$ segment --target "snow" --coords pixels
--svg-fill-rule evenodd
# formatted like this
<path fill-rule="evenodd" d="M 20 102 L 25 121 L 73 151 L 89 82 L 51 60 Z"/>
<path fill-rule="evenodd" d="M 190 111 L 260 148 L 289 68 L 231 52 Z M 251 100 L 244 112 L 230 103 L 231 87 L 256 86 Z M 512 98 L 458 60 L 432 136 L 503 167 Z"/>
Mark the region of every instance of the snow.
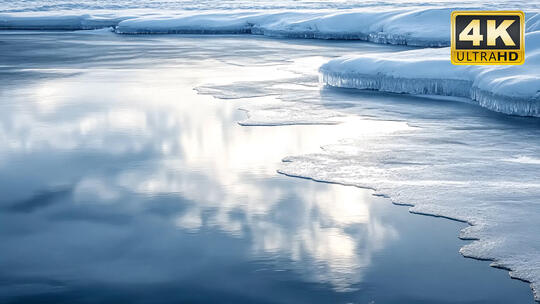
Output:
<path fill-rule="evenodd" d="M 540 117 L 540 60 L 540 30 L 526 34 L 526 57 L 525 64 L 518 66 L 455 66 L 450 63 L 450 48 L 432 49 L 428 48 L 401 52 L 390 57 L 376 54 L 370 54 L 344 57 L 332 60 L 320 68 L 322 82 L 331 86 L 350 88 L 369 89 L 398 93 L 404 93 L 426 95 L 437 95 L 469 98 L 481 106 L 499 112 L 515 115 Z"/>
<path fill-rule="evenodd" d="M 113 14 L 94 15 L 86 13 L 82 14 L 78 14 L 70 13 L 66 14 L 46 13 L 39 12 L 39 13 L 0 14 L 0 29 L 27 30 L 84 30 L 105 28 L 115 26 L 122 20 L 129 17 L 120 17 Z"/>
<path fill-rule="evenodd" d="M 536 299 L 540 301 L 540 227 L 537 222 L 540 217 L 538 173 L 540 169 L 540 133 L 538 129 L 538 119 L 507 116 L 489 112 L 475 106 L 450 101 L 454 99 L 471 102 L 469 89 L 474 85 L 484 90 L 490 88 L 498 94 L 504 92 L 519 100 L 539 87 L 533 83 L 522 87 L 519 81 L 525 77 L 534 78 L 538 73 L 534 65 L 538 33 L 528 33 L 527 38 L 527 59 L 525 65 L 504 67 L 454 66 L 449 63 L 449 51 L 443 48 L 414 50 L 381 55 L 359 45 L 358 51 L 362 56 L 351 56 L 331 61 L 340 72 L 361 69 L 366 74 L 365 78 L 341 78 L 337 80 L 383 85 L 396 91 L 417 89 L 416 93 L 441 101 L 365 91 L 335 90 L 324 87 L 320 91 L 303 89 L 304 78 L 277 80 L 272 83 L 282 84 L 286 81 L 292 84 L 288 90 L 281 90 L 281 86 L 266 82 L 246 81 L 209 86 L 198 92 L 226 99 L 242 98 L 255 119 L 255 124 L 249 119 L 245 125 L 274 125 L 304 123 L 307 119 L 300 114 L 306 112 L 310 122 L 327 122 L 331 112 L 337 114 L 330 119 L 338 121 L 353 117 L 374 121 L 391 120 L 408 123 L 412 128 L 385 134 L 364 134 L 385 129 L 362 124 L 349 128 L 349 133 L 341 133 L 337 144 L 325 145 L 320 153 L 285 157 L 279 172 L 286 175 L 371 189 L 377 194 L 389 197 L 394 203 L 412 206 L 411 212 L 460 220 L 472 224 L 461 232 L 460 238 L 478 240 L 463 247 L 460 252 L 467 257 L 492 260 L 492 266 L 508 269 L 512 277 L 531 282 Z M 302 104 L 307 99 L 311 105 L 324 105 L 328 112 L 306 111 Z M 310 75 L 294 63 L 287 64 L 291 70 L 303 75 Z M 510 107 L 514 99 L 505 98 L 497 101 L 499 106 Z M 383 70 L 392 77 L 385 82 L 375 77 Z M 263 96 L 271 96 L 277 102 L 254 100 Z M 517 81 L 508 81 L 504 76 L 517 77 Z M 452 94 L 466 96 L 457 99 Z M 331 57 L 342 54 L 324 54 Z M 394 81 L 399 76 L 401 81 Z"/>
<path fill-rule="evenodd" d="M 511 275 L 531 282 L 536 298 L 540 301 L 540 246 L 538 240 L 540 233 L 538 199 L 540 195 L 538 176 L 540 169 L 538 134 L 533 130 L 520 133 L 523 137 L 516 141 L 516 130 L 509 132 L 480 124 L 475 127 L 472 122 L 457 121 L 454 128 L 428 127 L 426 121 L 421 127 L 388 135 L 350 139 L 325 147 L 321 153 L 286 158 L 280 170 L 283 174 L 374 189 L 379 194 L 389 196 L 394 202 L 413 205 L 412 212 L 458 219 L 473 224 L 462 231 L 461 238 L 478 240 L 462 248 L 464 256 L 495 260 L 494 266 L 511 269 Z M 84 30 L 113 28 L 119 34 L 195 33 L 200 34 L 251 34 L 280 37 L 363 40 L 380 43 L 429 47 L 440 47 L 449 45 L 449 14 L 458 4 L 441 1 L 434 3 L 434 7 L 411 6 L 405 0 L 397 10 L 394 2 L 359 1 L 352 4 L 324 2 L 301 3 L 293 1 L 280 5 L 264 1 L 246 2 L 179 1 L 162 4 L 168 1 L 122 1 L 91 6 L 87 2 L 59 1 L 0 1 L 0 29 Z M 522 66 L 455 66 L 450 63 L 449 48 L 430 48 L 404 51 L 390 56 L 378 54 L 355 54 L 332 60 L 321 67 L 321 81 L 330 86 L 365 89 L 467 100 L 494 111 L 515 115 L 540 117 L 540 16 L 535 1 L 523 5 L 526 15 L 526 61 Z M 333 124 L 343 120 L 343 113 L 329 112 L 321 105 L 266 101 L 247 108 L 249 119 L 242 123 L 248 125 L 269 125 L 322 123 Z M 470 0 L 459 7 L 482 6 L 494 9 L 515 8 L 515 1 L 480 4 Z M 253 94 L 248 98 L 262 98 L 272 92 L 261 90 L 262 95 Z M 232 94 L 233 98 L 247 98 Z"/>
<path fill-rule="evenodd" d="M 503 131 L 491 130 L 487 133 L 499 139 L 485 138 L 487 132 L 475 132 L 470 129 L 460 129 L 461 125 L 456 125 L 455 129 L 422 128 L 409 132 L 402 132 L 386 136 L 366 137 L 344 140 L 337 144 L 324 147 L 321 153 L 285 158 L 280 172 L 287 175 L 372 189 L 378 194 L 386 196 L 396 203 L 411 205 L 410 212 L 445 217 L 468 222 L 472 225 L 462 231 L 460 238 L 479 240 L 463 247 L 460 251 L 463 255 L 480 259 L 494 259 L 493 266 L 511 269 L 510 276 L 530 282 L 538 301 L 540 286 L 540 244 L 537 239 L 540 234 L 538 199 L 540 195 L 538 176 L 540 165 L 534 155 L 539 151 L 530 151 L 528 144 L 517 144 Z M 531 153 L 526 156 L 519 156 L 525 150 Z M 507 155 L 517 155 L 510 161 Z"/>
<path fill-rule="evenodd" d="M 78 15 L 73 12 L 62 14 L 47 12 L 0 13 L 0 29 L 49 29 L 59 30 L 94 29 L 114 26 L 119 34 L 254 34 L 274 37 L 359 40 L 392 44 L 418 46 L 449 46 L 449 28 L 448 24 L 451 12 L 455 8 L 395 8 L 381 7 L 377 9 L 370 8 L 339 10 L 273 10 L 257 11 L 243 10 L 199 11 L 179 11 L 172 15 L 163 11 L 133 10 L 126 10 L 107 12 L 98 11 L 85 13 Z M 528 31 L 539 27 L 538 14 L 534 12 L 526 15 Z"/>

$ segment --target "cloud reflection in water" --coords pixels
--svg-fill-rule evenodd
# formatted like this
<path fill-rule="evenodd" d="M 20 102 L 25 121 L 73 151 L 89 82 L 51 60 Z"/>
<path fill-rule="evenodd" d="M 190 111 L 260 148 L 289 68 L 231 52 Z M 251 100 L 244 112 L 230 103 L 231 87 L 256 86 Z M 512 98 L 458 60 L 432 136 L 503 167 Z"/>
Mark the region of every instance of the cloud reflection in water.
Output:
<path fill-rule="evenodd" d="M 64 290 L 71 286 L 146 285 L 203 280 L 207 281 L 217 269 L 226 272 L 229 266 L 254 263 L 254 269 L 292 270 L 306 281 L 325 284 L 338 291 L 347 291 L 362 280 L 363 270 L 369 267 L 372 254 L 398 235 L 396 230 L 370 213 L 370 193 L 356 188 L 314 183 L 277 176 L 276 169 L 282 157 L 316 151 L 321 143 L 335 142 L 336 138 L 371 130 L 398 130 L 406 127 L 403 123 L 359 120 L 331 126 L 243 127 L 235 123 L 244 117 L 236 108 L 243 105 L 240 101 L 218 102 L 193 90 L 202 80 L 220 82 L 293 77 L 293 73 L 270 66 L 240 67 L 233 72 L 223 63 L 200 61 L 196 64 L 175 63 L 163 66 L 142 66 L 118 69 L 92 69 L 71 77 L 47 77 L 29 82 L 3 94 L 1 99 L 13 101 L 2 105 L 0 128 L 0 176 L 5 183 L 0 186 L 5 194 L 0 200 L 3 211 L 0 216 L 3 251 L 0 266 L 2 277 L 12 285 L 0 289 L 0 294 L 20 292 L 22 294 Z"/>

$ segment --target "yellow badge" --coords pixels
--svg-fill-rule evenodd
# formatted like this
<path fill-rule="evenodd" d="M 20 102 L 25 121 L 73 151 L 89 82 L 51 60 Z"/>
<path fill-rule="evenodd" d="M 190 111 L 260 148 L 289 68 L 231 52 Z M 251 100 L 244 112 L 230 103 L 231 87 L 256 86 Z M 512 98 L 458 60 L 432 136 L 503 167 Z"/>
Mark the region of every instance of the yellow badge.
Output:
<path fill-rule="evenodd" d="M 524 13 L 521 11 L 453 11 L 451 15 L 451 60 L 453 64 L 462 65 L 516 65 L 523 64 L 525 59 L 524 36 Z"/>

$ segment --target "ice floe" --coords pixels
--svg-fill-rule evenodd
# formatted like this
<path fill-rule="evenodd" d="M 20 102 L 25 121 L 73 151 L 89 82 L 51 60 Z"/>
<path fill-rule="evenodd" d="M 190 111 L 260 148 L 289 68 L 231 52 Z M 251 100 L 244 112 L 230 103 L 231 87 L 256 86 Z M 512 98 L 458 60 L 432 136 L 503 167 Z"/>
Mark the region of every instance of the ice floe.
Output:
<path fill-rule="evenodd" d="M 538 202 L 540 187 L 538 180 L 540 147 L 538 119 L 498 115 L 471 105 L 449 101 L 453 96 L 438 96 L 440 100 L 419 99 L 411 96 L 324 88 L 320 90 L 301 90 L 306 77 L 281 79 L 270 82 L 247 81 L 201 87 L 198 92 L 225 99 L 243 98 L 255 122 L 248 120 L 245 125 L 274 125 L 304 123 L 307 119 L 301 115 L 306 112 L 310 122 L 340 121 L 358 115 L 370 120 L 394 120 L 407 123 L 413 127 L 385 134 L 364 134 L 371 129 L 379 130 L 384 128 L 359 125 L 350 128 L 351 134 L 339 134 L 343 139 L 336 144 L 326 145 L 320 153 L 286 157 L 279 171 L 286 175 L 373 189 L 376 194 L 386 196 L 396 203 L 411 206 L 411 212 L 455 219 L 471 224 L 460 233 L 463 239 L 477 240 L 464 246 L 460 252 L 467 257 L 493 260 L 492 266 L 508 269 L 512 277 L 531 282 L 537 300 L 540 300 L 540 248 L 539 244 L 540 227 L 537 223 L 540 213 Z M 371 65 L 358 62 L 358 66 L 375 74 L 380 68 L 376 63 L 386 67 L 386 58 L 405 57 L 419 65 L 407 69 L 388 66 L 388 71 L 409 77 L 422 76 L 404 84 L 388 81 L 387 86 L 399 85 L 412 87 L 427 82 L 433 73 L 427 69 L 443 56 L 451 69 L 448 51 L 444 49 L 427 49 L 381 55 L 374 52 L 368 61 Z M 456 70 L 442 70 L 432 82 L 431 94 L 454 93 L 464 85 L 470 87 L 474 81 L 462 77 L 480 77 L 479 67 L 460 67 Z M 491 67 L 489 72 L 481 72 L 495 80 L 501 67 Z M 308 112 L 302 103 L 307 101 L 313 106 L 323 105 Z M 516 95 L 530 89 L 512 85 Z M 529 74 L 535 74 L 527 65 L 506 68 L 529 69 Z M 286 81 L 297 86 L 289 85 L 287 90 L 279 90 Z M 299 70 L 297 62 L 290 64 L 292 70 Z M 359 47 L 359 51 L 367 55 L 369 49 Z M 264 96 L 272 96 L 263 100 L 253 100 Z M 407 66 L 407 60 L 403 59 L 401 63 Z M 427 94 L 420 89 L 417 94 Z M 527 47 L 535 47 L 531 41 Z M 462 95 L 469 96 L 466 89 Z M 492 87 L 494 92 L 501 88 Z M 462 96 L 463 101 L 471 99 Z"/>
<path fill-rule="evenodd" d="M 252 34 L 274 37 L 322 39 L 336 39 L 359 40 L 390 44 L 439 47 L 449 45 L 449 26 L 450 14 L 453 8 L 397 8 L 380 7 L 375 9 L 371 8 L 340 10 L 279 10 L 257 11 L 242 10 L 238 11 L 183 11 L 171 13 L 131 10 L 103 12 L 86 12 L 78 15 L 74 12 L 63 13 L 53 12 L 0 13 L 0 29 L 22 29 L 63 30 L 94 29 L 114 26 L 117 33 L 126 34 Z M 540 22 L 536 11 L 526 14 L 528 31 L 538 28 Z"/>
<path fill-rule="evenodd" d="M 455 66 L 450 63 L 450 48 L 433 49 L 429 48 L 402 52 L 389 56 L 374 54 L 369 54 L 344 57 L 332 60 L 320 68 L 322 82 L 328 85 L 338 87 L 379 90 L 387 92 L 460 97 L 467 97 L 481 106 L 502 113 L 525 116 L 540 116 L 540 30 L 526 34 L 526 59 L 524 64 L 520 66 Z"/>
<path fill-rule="evenodd" d="M 413 213 L 438 216 L 465 221 L 472 225 L 462 230 L 460 238 L 477 240 L 464 246 L 460 251 L 466 257 L 493 260 L 492 266 L 510 270 L 511 277 L 531 282 L 536 300 L 540 300 L 540 245 L 537 238 L 540 233 L 538 200 L 540 193 L 538 151 L 536 142 L 529 134 L 518 142 L 508 137 L 512 132 L 487 128 L 475 130 L 459 125 L 453 129 L 445 127 L 441 129 L 432 123 L 431 127 L 424 125 L 417 129 L 388 135 L 348 139 L 336 144 L 325 146 L 323 152 L 285 158 L 280 172 L 287 175 L 372 189 L 378 194 L 386 196 L 398 204 L 410 205 Z M 526 150 L 527 155 L 519 154 Z"/>
<path fill-rule="evenodd" d="M 99 14 L 83 13 L 81 14 L 69 12 L 65 13 L 33 12 L 26 12 L 22 13 L 18 13 L 0 14 L 0 29 L 5 30 L 84 30 L 106 28 L 116 26 L 120 21 L 130 17 L 126 16 L 120 16 L 114 13 L 104 14 Z"/>

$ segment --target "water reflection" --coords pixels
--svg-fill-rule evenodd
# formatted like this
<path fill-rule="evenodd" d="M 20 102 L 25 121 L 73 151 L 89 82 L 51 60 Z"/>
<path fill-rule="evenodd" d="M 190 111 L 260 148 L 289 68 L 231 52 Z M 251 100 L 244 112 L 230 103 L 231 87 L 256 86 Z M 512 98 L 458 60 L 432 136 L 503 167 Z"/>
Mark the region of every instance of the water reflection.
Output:
<path fill-rule="evenodd" d="M 351 46 L 322 47 L 266 41 L 264 50 L 256 43 L 245 46 L 268 60 L 286 63 L 287 69 L 266 62 L 227 54 L 223 51 L 239 42 L 235 39 L 205 40 L 198 39 L 162 39 L 159 53 L 149 37 L 133 43 L 128 36 L 125 41 L 96 44 L 91 60 L 72 59 L 73 45 L 58 49 L 57 56 L 41 63 L 29 61 L 23 51 L 20 61 L 11 62 L 17 74 L 32 68 L 40 77 L 29 75 L 23 83 L 6 82 L 0 88 L 0 191 L 0 238 L 2 245 L 0 264 L 0 300 L 33 302 L 138 302 L 169 302 L 175 300 L 242 302 L 261 301 L 288 302 L 300 299 L 324 302 L 348 301 L 373 298 L 369 291 L 362 296 L 350 292 L 359 289 L 369 272 L 373 281 L 387 282 L 371 268 L 375 254 L 402 237 L 386 212 L 374 212 L 370 191 L 355 188 L 309 182 L 276 175 L 276 170 L 283 157 L 317 151 L 320 145 L 351 136 L 372 136 L 411 128 L 402 122 L 374 121 L 331 116 L 345 123 L 329 126 L 243 127 L 235 123 L 246 116 L 236 108 L 248 106 L 251 100 L 222 102 L 196 92 L 194 88 L 210 82 L 215 84 L 255 80 L 299 78 L 294 66 L 279 59 L 285 56 L 303 58 L 306 50 L 332 53 L 350 51 Z M 115 50 L 139 55 L 120 62 L 109 62 L 107 54 Z M 28 42 L 16 35 L 10 38 L 28 44 L 29 54 L 40 54 L 40 37 Z M 55 34 L 54 45 L 73 38 L 66 34 Z M 276 104 L 272 96 L 259 96 L 257 102 Z M 298 59 L 298 72 L 311 61 Z M 399 247 L 405 249 L 420 246 L 414 243 Z M 120 39 L 106 36 L 98 39 Z M 264 106 L 259 113 L 264 119 Z"/>
<path fill-rule="evenodd" d="M 193 66 L 175 63 L 156 68 L 148 65 L 118 69 L 91 69 L 73 77 L 51 77 L 21 85 L 3 93 L 2 100 L 10 102 L 3 105 L 0 133 L 3 184 L 2 240 L 4 248 L 0 265 L 4 277 L 15 285 L 2 291 L 40 292 L 95 282 L 102 284 L 137 284 L 160 283 L 180 280 L 201 263 L 215 264 L 198 254 L 216 246 L 208 243 L 230 242 L 231 237 L 242 244 L 235 249 L 222 245 L 212 256 L 220 254 L 236 263 L 263 259 L 288 261 L 275 266 L 277 270 L 294 270 L 307 281 L 329 284 L 334 290 L 345 291 L 362 280 L 362 270 L 369 266 L 372 253 L 399 235 L 395 229 L 370 215 L 368 192 L 353 188 L 291 181 L 276 174 L 277 166 L 283 156 L 317 150 L 321 142 L 334 142 L 337 137 L 361 130 L 355 124 L 371 124 L 374 129 L 397 129 L 407 127 L 401 123 L 353 121 L 333 126 L 293 126 L 278 128 L 246 128 L 235 124 L 244 117 L 238 110 L 239 102 L 219 103 L 192 90 L 202 80 L 215 82 L 258 78 L 263 79 L 294 77 L 293 73 L 271 67 L 240 67 L 233 72 L 213 62 L 202 61 Z M 24 286 L 12 282 L 14 277 L 20 277 Z M 39 283 L 28 285 L 28 279 Z"/>

